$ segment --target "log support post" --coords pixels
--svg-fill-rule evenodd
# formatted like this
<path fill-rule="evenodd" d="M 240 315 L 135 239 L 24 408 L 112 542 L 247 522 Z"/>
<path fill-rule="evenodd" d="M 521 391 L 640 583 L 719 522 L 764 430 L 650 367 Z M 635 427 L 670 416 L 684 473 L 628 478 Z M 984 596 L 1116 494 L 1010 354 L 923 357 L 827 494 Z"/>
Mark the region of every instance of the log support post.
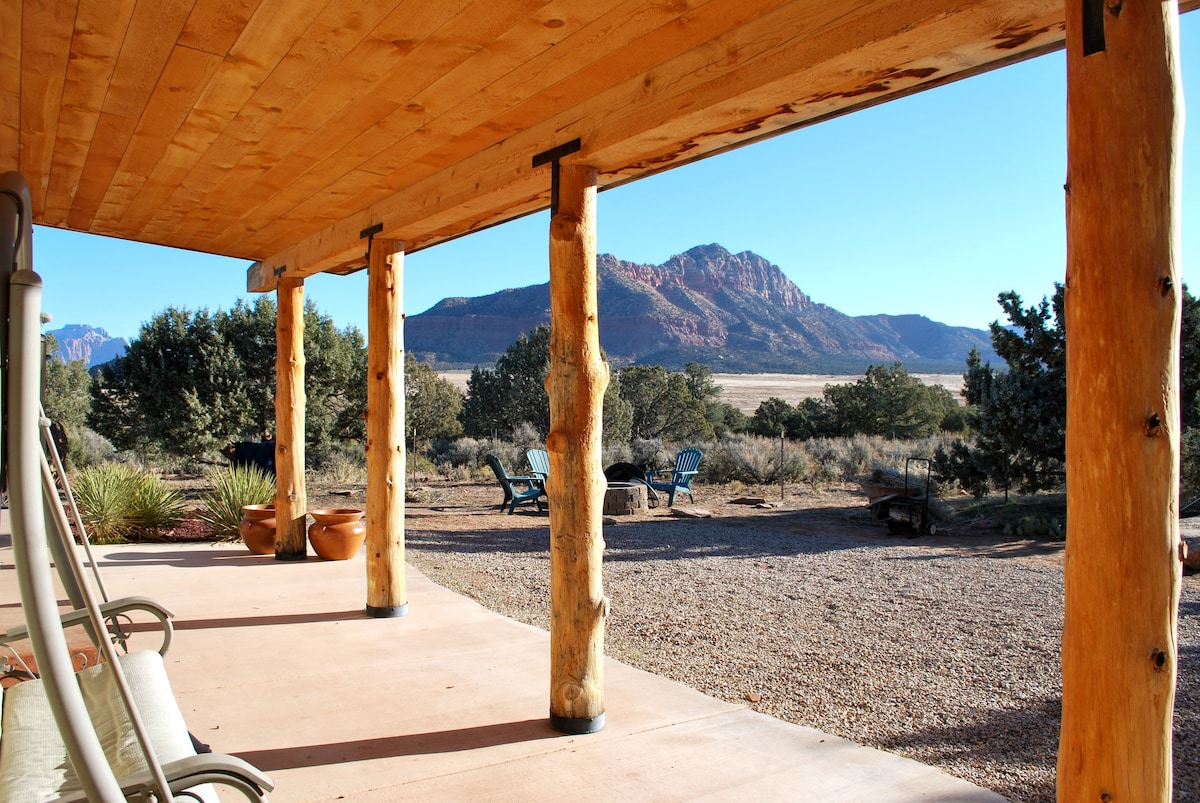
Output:
<path fill-rule="evenodd" d="M 367 474 L 366 525 L 367 596 L 366 613 L 374 617 L 404 616 L 408 611 L 405 571 L 405 441 L 404 437 L 405 407 L 403 334 L 403 241 L 373 238 L 369 251 L 368 304 L 368 357 L 366 441 Z"/>
<path fill-rule="evenodd" d="M 552 169 L 562 172 L 556 183 L 558 200 L 550 231 L 551 367 L 546 383 L 550 406 L 550 432 L 546 441 L 550 464 L 547 492 L 550 509 L 551 604 L 551 680 L 550 723 L 558 731 L 575 734 L 593 732 L 603 728 L 603 643 L 608 604 L 602 588 L 602 509 L 606 485 L 601 466 L 602 401 L 610 376 L 601 355 L 598 332 L 595 211 L 596 169 L 583 166 L 560 166 L 555 159 Z"/>
<path fill-rule="evenodd" d="M 305 478 L 305 419 L 304 292 L 303 279 L 280 278 L 277 291 L 276 425 L 276 492 L 275 503 L 277 535 L 275 556 L 277 560 L 304 560 L 307 555 L 307 500 Z"/>
<path fill-rule="evenodd" d="M 1057 770 L 1059 801 L 1170 801 L 1172 794 L 1172 715 L 1177 662 L 1177 616 L 1181 571 L 1178 523 L 1179 412 L 1180 230 L 1182 107 L 1179 103 L 1178 12 L 1175 2 L 1068 0 L 1067 9 L 1068 133 L 1066 324 L 1068 384 L 1067 455 L 1068 536 L 1066 550 L 1062 728 Z"/>

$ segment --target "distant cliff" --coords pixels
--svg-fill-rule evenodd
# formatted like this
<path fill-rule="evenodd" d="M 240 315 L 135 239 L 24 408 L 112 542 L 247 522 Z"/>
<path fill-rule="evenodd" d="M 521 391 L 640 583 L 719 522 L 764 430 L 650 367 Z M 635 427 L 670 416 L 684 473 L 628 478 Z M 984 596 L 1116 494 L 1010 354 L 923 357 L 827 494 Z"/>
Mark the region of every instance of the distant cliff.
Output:
<path fill-rule="evenodd" d="M 65 362 L 83 360 L 89 368 L 109 361 L 126 353 L 129 343 L 123 338 L 111 338 L 104 329 L 82 324 L 69 324 L 46 334 L 54 337 L 58 344 L 58 356 Z"/>
<path fill-rule="evenodd" d="M 605 254 L 597 257 L 601 344 L 613 364 L 661 364 L 675 369 L 690 361 L 702 362 L 721 372 L 815 372 L 858 373 L 868 365 L 902 360 L 910 370 L 961 371 L 970 348 L 978 348 L 985 360 L 996 361 L 987 330 L 948 326 L 917 315 L 850 317 L 807 296 L 776 266 L 750 251 L 734 254 L 716 244 L 695 247 L 661 265 L 640 265 Z M 549 321 L 549 285 L 541 284 L 474 298 L 448 298 L 423 313 L 406 318 L 405 345 L 417 358 L 444 367 L 491 366 L 519 334 Z"/>

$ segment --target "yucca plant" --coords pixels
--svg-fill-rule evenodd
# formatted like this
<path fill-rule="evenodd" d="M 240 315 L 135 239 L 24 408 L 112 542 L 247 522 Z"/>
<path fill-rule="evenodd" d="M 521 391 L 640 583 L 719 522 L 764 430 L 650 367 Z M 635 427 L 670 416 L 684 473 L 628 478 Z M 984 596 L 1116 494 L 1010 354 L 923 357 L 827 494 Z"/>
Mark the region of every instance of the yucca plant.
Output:
<path fill-rule="evenodd" d="M 139 540 L 159 540 L 161 530 L 176 527 L 186 514 L 182 495 L 168 486 L 160 477 L 144 472 L 137 472 L 133 490 L 132 503 L 132 513 L 133 525 L 130 536 Z"/>
<path fill-rule="evenodd" d="M 202 506 L 198 517 L 211 527 L 222 540 L 236 540 L 240 538 L 238 526 L 243 516 L 242 507 L 246 505 L 267 504 L 273 501 L 276 491 L 275 480 L 256 467 L 234 467 L 211 469 L 205 475 L 211 489 L 201 495 Z"/>
<path fill-rule="evenodd" d="M 181 495 L 167 486 L 159 477 L 124 464 L 107 463 L 80 471 L 74 477 L 72 488 L 84 524 L 93 543 L 102 544 L 120 543 L 130 540 L 156 540 L 159 536 L 159 530 L 176 526 L 186 513 Z"/>
<path fill-rule="evenodd" d="M 102 544 L 123 543 L 132 529 L 133 517 L 133 503 L 136 486 L 136 471 L 125 464 L 108 463 L 81 471 L 75 475 L 72 485 L 72 490 L 84 524 L 93 543 Z"/>

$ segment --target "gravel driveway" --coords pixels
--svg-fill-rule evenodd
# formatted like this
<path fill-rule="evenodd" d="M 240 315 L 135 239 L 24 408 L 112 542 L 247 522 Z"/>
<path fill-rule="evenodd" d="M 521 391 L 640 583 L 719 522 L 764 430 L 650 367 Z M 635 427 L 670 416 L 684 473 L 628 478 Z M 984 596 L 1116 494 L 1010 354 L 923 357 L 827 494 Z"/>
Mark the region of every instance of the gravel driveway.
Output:
<path fill-rule="evenodd" d="M 925 762 L 1019 801 L 1054 801 L 1054 766 L 1061 705 L 1062 543 L 1030 541 L 952 526 L 936 536 L 910 540 L 892 537 L 865 513 L 863 497 L 849 487 L 819 491 L 792 489 L 781 503 L 777 488 L 767 492 L 777 507 L 761 508 L 732 504 L 728 488 L 699 489 L 697 503 L 714 512 L 714 518 L 682 520 L 658 509 L 605 527 L 604 592 L 612 599 L 606 647 L 610 656 L 728 701 Z M 408 559 L 430 578 L 510 617 L 547 629 L 549 621 L 548 515 L 529 511 L 510 516 L 497 512 L 498 488 L 468 484 L 430 491 L 431 503 L 409 503 L 407 523 Z M 1184 578 L 1180 623 L 1180 669 L 1175 722 L 1175 800 L 1200 802 L 1200 579 L 1199 575 Z"/>

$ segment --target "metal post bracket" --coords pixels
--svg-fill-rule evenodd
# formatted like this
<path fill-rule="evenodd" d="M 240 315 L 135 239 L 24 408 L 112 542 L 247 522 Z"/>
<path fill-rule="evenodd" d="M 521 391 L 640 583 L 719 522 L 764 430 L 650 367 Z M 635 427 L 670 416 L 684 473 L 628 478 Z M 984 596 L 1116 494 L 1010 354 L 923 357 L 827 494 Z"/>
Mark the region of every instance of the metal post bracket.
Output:
<path fill-rule="evenodd" d="M 548 163 L 552 165 L 551 191 L 551 216 L 557 215 L 559 195 L 559 167 L 561 158 L 581 150 L 581 138 L 576 138 L 565 143 L 535 155 L 532 160 L 532 167 L 535 168 Z"/>

